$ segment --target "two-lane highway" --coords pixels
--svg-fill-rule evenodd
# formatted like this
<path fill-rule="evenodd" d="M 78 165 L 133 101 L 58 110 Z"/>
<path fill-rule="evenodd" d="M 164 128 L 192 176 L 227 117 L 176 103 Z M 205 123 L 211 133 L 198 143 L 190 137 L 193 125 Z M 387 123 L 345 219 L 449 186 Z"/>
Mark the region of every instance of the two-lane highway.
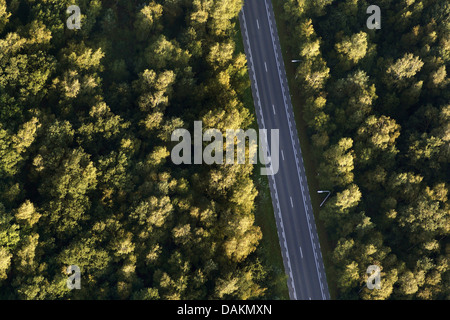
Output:
<path fill-rule="evenodd" d="M 291 299 L 312 300 L 323 300 L 330 299 L 319 241 L 316 229 L 307 182 L 286 76 L 271 0 L 246 0 L 240 16 L 240 23 L 248 62 L 253 94 L 258 121 L 260 129 L 279 129 L 280 143 L 280 164 L 278 173 L 269 177 L 269 181 L 280 243 L 286 273 L 288 277 L 288 286 Z"/>

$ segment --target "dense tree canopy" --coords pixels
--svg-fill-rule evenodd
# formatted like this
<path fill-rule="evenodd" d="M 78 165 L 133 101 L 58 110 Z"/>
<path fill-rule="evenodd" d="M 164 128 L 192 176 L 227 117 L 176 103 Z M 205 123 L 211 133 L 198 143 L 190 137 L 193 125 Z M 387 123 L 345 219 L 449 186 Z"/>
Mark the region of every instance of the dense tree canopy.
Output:
<path fill-rule="evenodd" d="M 243 299 L 273 297 L 272 287 L 274 271 L 258 249 L 262 234 L 255 222 L 255 199 L 258 193 L 253 178 L 253 165 L 176 166 L 170 160 L 171 134 L 175 128 L 192 129 L 194 120 L 203 120 L 206 128 L 247 128 L 255 121 L 249 105 L 244 106 L 243 93 L 249 86 L 245 55 L 236 48 L 237 16 L 243 4 L 242 0 L 112 1 L 86 0 L 71 1 L 41 0 L 11 1 L 0 0 L 0 298 L 45 299 L 195 299 L 226 298 Z M 71 290 L 66 287 L 68 265 L 79 265 L 82 275 L 82 290 Z M 74 3 L 81 8 L 81 29 L 68 30 L 66 8 Z"/>
<path fill-rule="evenodd" d="M 287 0 L 276 1 L 283 10 L 283 21 L 289 33 L 289 50 L 296 60 L 300 58 L 295 85 L 299 90 L 303 102 L 299 110 L 305 119 L 318 162 L 319 184 L 333 194 L 321 210 L 320 215 L 328 231 L 334 250 L 332 254 L 333 283 L 337 286 L 339 298 L 388 299 L 450 299 L 450 204 L 447 196 L 450 185 L 450 120 L 449 116 L 450 84 L 447 74 L 450 63 L 450 4 L 445 0 L 378 1 L 382 14 L 381 30 L 370 30 L 366 27 L 367 9 L 373 3 L 363 0 L 322 1 Z M 381 267 L 381 290 L 371 290 L 364 288 L 367 278 L 366 270 L 372 263 Z"/>

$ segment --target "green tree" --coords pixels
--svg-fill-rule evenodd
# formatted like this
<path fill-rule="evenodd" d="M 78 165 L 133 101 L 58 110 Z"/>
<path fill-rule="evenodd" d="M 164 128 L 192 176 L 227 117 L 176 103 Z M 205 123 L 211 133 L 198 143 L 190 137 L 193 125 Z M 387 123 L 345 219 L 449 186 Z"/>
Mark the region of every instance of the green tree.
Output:
<path fill-rule="evenodd" d="M 7 12 L 7 7 L 6 2 L 5 0 L 1 0 L 0 3 L 0 33 L 2 32 L 5 26 L 8 22 L 9 18 L 11 15 L 11 13 Z"/>
<path fill-rule="evenodd" d="M 141 9 L 137 16 L 137 20 L 135 22 L 135 27 L 137 31 L 137 36 L 140 41 L 144 41 L 148 39 L 153 33 L 161 31 L 162 27 L 163 27 L 160 21 L 162 17 L 163 11 L 163 6 L 152 1 L 152 2 L 145 6 Z"/>
<path fill-rule="evenodd" d="M 362 59 L 366 56 L 368 49 L 368 34 L 362 31 L 361 32 L 354 34 L 350 37 L 343 37 L 342 41 L 335 45 L 335 49 L 338 54 L 338 58 L 346 70 L 347 69 L 356 64 Z"/>
<path fill-rule="evenodd" d="M 388 85 L 393 84 L 397 86 L 401 86 L 404 84 L 403 80 L 411 78 L 415 76 L 422 68 L 424 64 L 420 58 L 411 53 L 406 53 L 403 57 L 396 60 L 395 63 L 391 64 L 387 69 L 386 76 L 387 74 L 386 82 Z"/>
<path fill-rule="evenodd" d="M 326 188 L 331 188 L 335 186 L 340 186 L 344 187 L 353 182 L 354 176 L 353 172 L 354 166 L 354 153 L 352 149 L 353 145 L 353 140 L 350 138 L 342 138 L 337 144 L 332 146 L 324 152 L 324 162 L 321 163 L 318 170 L 321 184 Z"/>

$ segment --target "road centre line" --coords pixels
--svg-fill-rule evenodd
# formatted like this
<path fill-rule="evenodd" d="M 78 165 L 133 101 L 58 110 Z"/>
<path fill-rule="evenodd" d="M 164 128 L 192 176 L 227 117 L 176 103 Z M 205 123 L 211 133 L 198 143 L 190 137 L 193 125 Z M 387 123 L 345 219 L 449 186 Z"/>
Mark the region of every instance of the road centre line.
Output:
<path fill-rule="evenodd" d="M 277 58 L 276 60 L 279 68 L 278 71 L 279 78 L 284 100 L 286 112 L 290 129 L 292 146 L 295 152 L 295 146 L 292 129 L 289 115 L 288 111 L 288 107 L 286 99 L 285 90 L 282 79 L 280 71 L 280 64 Z M 267 0 L 264 0 L 264 4 L 265 6 L 271 34 L 272 42 L 273 49 L 275 53 L 277 52 L 274 37 L 274 33 L 267 3 Z M 326 297 L 324 293 L 321 279 L 319 276 L 320 273 L 317 261 L 316 254 L 315 256 L 315 264 L 321 289 L 322 298 L 326 301 Z M 306 212 L 306 215 L 308 219 L 309 231 L 310 232 L 311 244 L 313 241 L 310 222 L 308 213 Z M 302 183 L 301 185 L 303 198 L 304 208 L 305 206 L 305 212 L 307 206 L 305 201 L 304 190 Z M 297 173 L 300 178 L 300 169 L 297 163 Z M 314 251 L 315 254 L 315 250 Z"/>
<path fill-rule="evenodd" d="M 297 297 L 293 277 L 289 254 L 289 250 L 288 248 L 284 230 L 284 223 L 281 214 L 280 206 L 278 200 L 278 195 L 277 188 L 275 180 L 273 176 L 269 176 L 269 180 L 272 180 L 276 198 L 277 199 L 278 217 L 279 218 L 282 231 L 285 248 L 285 253 L 287 260 L 293 295 L 294 300 L 297 300 Z M 265 129 L 264 121 L 264 117 L 262 113 L 261 101 L 260 99 L 257 80 L 256 79 L 256 72 L 255 72 L 251 46 L 248 34 L 248 27 L 246 22 L 245 13 L 243 9 L 242 14 L 242 18 L 244 23 L 246 40 L 249 52 L 249 58 L 251 66 L 251 70 L 253 73 L 255 81 L 254 82 L 256 94 L 257 95 L 258 105 L 262 122 L 263 129 Z"/>

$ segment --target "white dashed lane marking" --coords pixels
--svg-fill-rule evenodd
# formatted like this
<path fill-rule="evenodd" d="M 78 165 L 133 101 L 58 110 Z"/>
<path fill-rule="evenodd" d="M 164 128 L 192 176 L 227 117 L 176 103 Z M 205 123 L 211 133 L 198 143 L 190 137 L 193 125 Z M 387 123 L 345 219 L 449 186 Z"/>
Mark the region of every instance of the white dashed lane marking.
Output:
<path fill-rule="evenodd" d="M 286 238 L 284 230 L 284 225 L 282 217 L 281 212 L 278 196 L 277 187 L 274 177 L 271 175 L 269 175 L 269 179 L 273 186 L 276 200 L 277 209 L 277 213 L 281 228 L 284 247 L 286 249 L 282 251 L 285 255 L 287 259 L 287 266 L 289 277 L 291 281 L 292 297 L 291 294 L 291 290 L 289 293 L 292 300 L 297 300 L 297 297 L 292 270 Z M 263 129 L 265 128 L 264 119 L 263 112 L 262 114 L 261 100 L 259 95 L 258 84 L 252 56 L 252 50 L 248 34 L 248 30 L 244 12 L 242 12 L 242 19 L 244 27 L 244 33 L 247 45 L 248 51 L 249 64 L 254 81 L 254 87 L 257 98 L 256 100 L 259 111 Z M 263 148 L 264 150 L 264 143 Z M 267 140 L 266 143 L 267 146 Z"/>

